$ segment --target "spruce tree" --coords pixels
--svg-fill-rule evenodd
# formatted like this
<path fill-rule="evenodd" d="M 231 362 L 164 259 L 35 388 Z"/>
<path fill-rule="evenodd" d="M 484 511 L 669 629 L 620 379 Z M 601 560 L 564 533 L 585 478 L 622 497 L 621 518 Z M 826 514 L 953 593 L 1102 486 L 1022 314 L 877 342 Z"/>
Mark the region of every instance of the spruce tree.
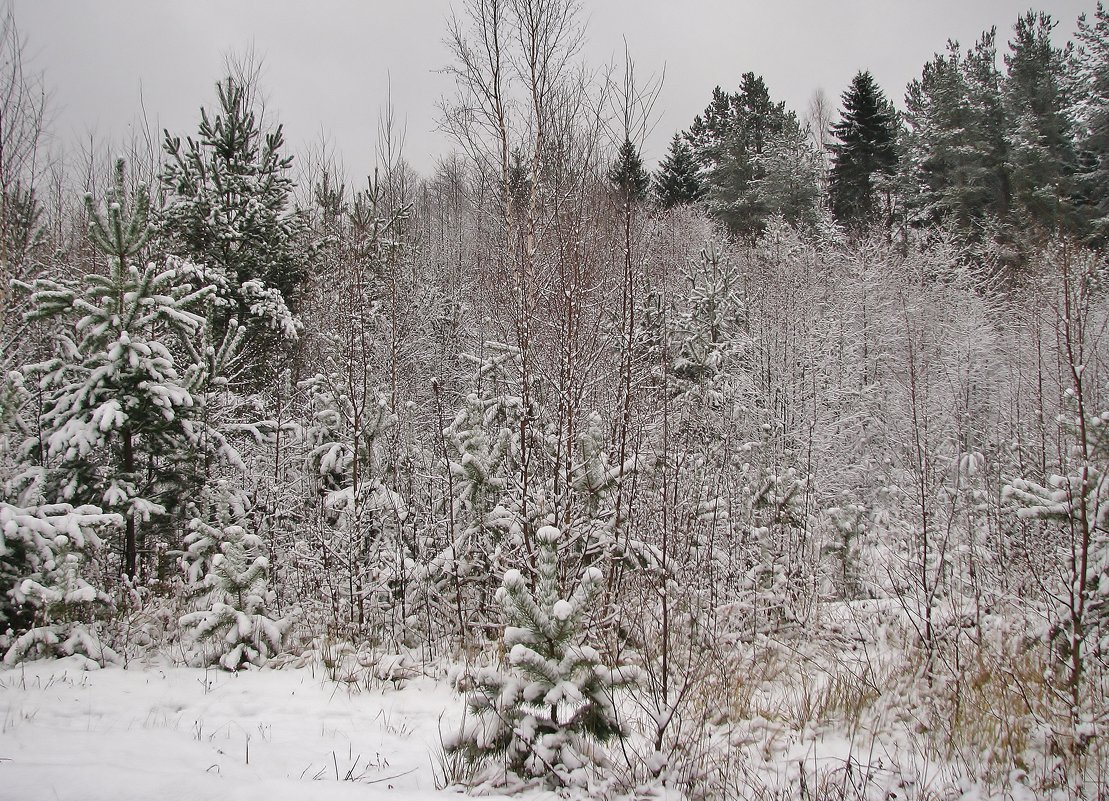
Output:
<path fill-rule="evenodd" d="M 613 184 L 621 196 L 632 202 L 638 202 L 645 199 L 650 183 L 650 178 L 643 166 L 642 159 L 637 147 L 629 139 L 625 139 L 608 174 L 609 181 Z"/>
<path fill-rule="evenodd" d="M 681 134 L 675 134 L 672 139 L 667 154 L 660 163 L 654 179 L 654 193 L 662 208 L 667 209 L 680 205 L 692 204 L 702 197 L 703 191 L 692 149 Z"/>
<path fill-rule="evenodd" d="M 894 110 L 868 71 L 860 71 L 842 97 L 844 107 L 840 120 L 833 125 L 832 134 L 839 142 L 832 144 L 833 162 L 830 177 L 829 192 L 833 214 L 840 222 L 852 225 L 861 225 L 874 218 L 879 209 L 875 201 L 876 188 L 880 179 L 893 173 L 897 163 L 896 139 L 897 123 Z"/>

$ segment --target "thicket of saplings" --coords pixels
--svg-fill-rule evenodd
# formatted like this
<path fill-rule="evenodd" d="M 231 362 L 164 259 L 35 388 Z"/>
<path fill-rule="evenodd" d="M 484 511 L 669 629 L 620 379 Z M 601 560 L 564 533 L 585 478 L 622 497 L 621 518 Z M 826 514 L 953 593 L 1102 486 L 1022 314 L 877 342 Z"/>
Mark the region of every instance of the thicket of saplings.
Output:
<path fill-rule="evenodd" d="M 161 158 L 89 166 L 83 204 L 60 192 L 50 204 L 13 178 L 4 188 L 3 384 L 0 388 L 0 639 L 5 663 L 71 654 L 93 667 L 160 659 L 234 669 L 314 664 L 353 688 L 397 685 L 423 673 L 450 678 L 467 697 L 467 717 L 443 730 L 442 781 L 512 788 L 543 784 L 617 794 L 663 780 L 693 797 L 951 797 L 978 785 L 986 792 L 1099 796 L 1108 781 L 1106 655 L 1109 651 L 1109 477 L 1106 260 L 1097 240 L 1015 201 L 1010 215 L 925 223 L 893 171 L 842 221 L 818 192 L 805 219 L 764 204 L 757 229 L 738 232 L 709 200 L 663 207 L 637 190 L 627 152 L 614 168 L 609 140 L 631 142 L 644 99 L 629 78 L 599 87 L 564 69 L 550 83 L 485 84 L 471 34 L 478 13 L 452 29 L 461 99 L 479 97 L 477 117 L 443 109 L 462 149 L 423 179 L 405 166 L 385 125 L 380 169 L 364 190 L 348 191 L 333 166 L 312 158 L 295 183 L 279 130 L 259 120 L 249 73 L 225 79 L 195 138 L 166 137 Z M 567 43 L 526 23 L 524 3 L 510 17 L 538 45 L 503 63 L 525 76 L 528 56 L 554 66 Z M 495 112 L 522 84 L 526 128 Z M 612 107 L 623 110 L 621 133 L 611 134 Z"/>

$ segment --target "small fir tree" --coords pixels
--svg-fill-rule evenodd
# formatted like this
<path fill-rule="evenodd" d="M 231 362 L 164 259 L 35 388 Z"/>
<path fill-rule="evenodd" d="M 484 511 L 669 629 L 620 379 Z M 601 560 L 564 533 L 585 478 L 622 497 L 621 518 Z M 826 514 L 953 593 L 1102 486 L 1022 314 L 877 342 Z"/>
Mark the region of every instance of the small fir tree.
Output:
<path fill-rule="evenodd" d="M 1109 656 L 1109 467 L 1109 410 L 1094 413 L 1080 404 L 1078 391 L 1073 391 L 1069 399 L 1072 407 L 1059 418 L 1074 440 L 1059 473 L 1049 475 L 1044 483 L 1022 478 L 1012 479 L 1002 491 L 1023 519 L 1040 521 L 1056 530 L 1047 538 L 1058 551 L 1059 563 L 1069 567 L 1069 575 L 1065 574 L 1066 586 L 1055 589 L 1052 595 L 1057 600 L 1050 637 L 1064 669 L 1077 707 L 1083 677 L 1088 669 L 1087 660 L 1095 657 L 1102 660 Z"/>
<path fill-rule="evenodd" d="M 654 181 L 654 191 L 659 204 L 665 209 L 694 203 L 701 199 L 703 192 L 697 169 L 697 165 L 691 147 L 680 134 L 675 134 L 670 144 L 668 152 L 660 163 Z"/>
<path fill-rule="evenodd" d="M 25 187 L 18 178 L 11 187 L 0 196 L 0 251 L 8 265 L 10 273 L 17 277 L 23 273 L 29 257 L 46 245 L 47 233 L 43 220 L 43 208 L 33 187 Z"/>
<path fill-rule="evenodd" d="M 745 351 L 750 342 L 743 330 L 744 306 L 739 294 L 741 276 L 738 268 L 726 257 L 717 243 L 711 243 L 701 251 L 699 260 L 690 263 L 685 272 L 689 297 L 688 306 L 677 316 L 670 342 L 673 354 L 670 370 L 677 393 L 687 392 L 699 384 L 710 386 L 717 377 L 734 367 L 731 363 Z"/>
<path fill-rule="evenodd" d="M 621 479 L 631 475 L 638 461 L 634 456 L 622 464 L 611 465 L 607 449 L 606 427 L 600 414 L 593 412 L 587 416 L 578 438 L 579 452 L 578 459 L 573 466 L 572 486 L 584 499 L 584 512 L 589 519 L 596 519 L 601 513 L 603 503 L 608 493 L 616 487 Z"/>
<path fill-rule="evenodd" d="M 200 660 L 234 672 L 247 665 L 264 666 L 269 658 L 280 652 L 291 620 L 277 617 L 272 613 L 273 595 L 268 586 L 269 561 L 261 552 L 262 540 L 244 527 L 249 524 L 245 504 L 231 493 L 227 504 L 218 510 L 214 522 L 197 517 L 189 523 L 182 563 L 197 610 L 181 617 L 180 625 L 191 630 L 201 648 Z"/>
<path fill-rule="evenodd" d="M 194 393 L 202 373 L 195 341 L 204 326 L 204 318 L 195 312 L 211 291 L 186 283 L 187 266 L 172 258 L 161 269 L 152 264 L 142 268 L 132 262 L 148 239 L 146 192 L 139 188 L 129 204 L 124 204 L 123 161 L 116 166 L 116 184 L 109 196 L 106 216 L 101 216 L 88 196 L 91 243 L 109 258 L 108 275 L 90 274 L 78 282 L 41 279 L 21 287 L 31 292 L 29 319 L 61 323 L 54 359 L 24 368 L 28 376 L 36 380 L 45 400 L 40 422 L 42 436 L 29 441 L 35 457 L 51 464 L 49 477 L 58 501 L 92 504 L 123 516 L 125 529 L 123 571 L 131 579 L 137 574 L 140 523 L 170 511 L 191 484 L 194 469 L 189 454 L 197 444 L 199 432 L 190 422 L 199 408 Z M 171 348 L 175 345 L 191 359 L 182 372 Z"/>
<path fill-rule="evenodd" d="M 383 576 L 390 572 L 384 564 L 394 564 L 403 542 L 397 531 L 407 516 L 406 503 L 385 484 L 390 471 L 386 441 L 398 418 L 390 409 L 387 395 L 367 387 L 351 396 L 349 383 L 342 374 L 320 375 L 299 384 L 309 397 L 311 418 L 303 433 L 307 452 L 306 474 L 313 481 L 320 504 L 319 539 L 346 576 L 339 584 L 343 602 L 340 608 L 333 596 L 333 609 L 346 608 L 351 626 L 365 626 L 374 600 L 372 587 L 381 587 Z"/>
<path fill-rule="evenodd" d="M 625 139 L 618 152 L 617 157 L 609 172 L 608 177 L 621 196 L 625 198 L 630 202 L 638 202 L 645 199 L 650 183 L 650 178 L 643 166 L 642 159 L 638 150 L 630 139 Z"/>
<path fill-rule="evenodd" d="M 117 655 L 102 641 L 97 615 L 111 608 L 111 598 L 88 580 L 96 565 L 95 557 L 102 543 L 95 529 L 120 523 L 117 516 L 103 513 L 97 508 L 58 504 L 27 508 L 0 502 L 0 589 L 7 596 L 0 605 L 0 622 L 12 627 L 14 638 L 4 656 L 4 663 L 10 665 L 29 658 L 77 655 L 87 658 L 90 667 L 116 661 Z"/>
<path fill-rule="evenodd" d="M 584 643 L 583 619 L 600 585 L 602 574 L 597 568 L 588 568 L 570 598 L 561 598 L 558 552 L 561 532 L 547 525 L 537 531 L 537 573 L 534 592 L 518 569 L 507 571 L 497 595 L 507 618 L 504 639 L 509 669 L 480 671 L 467 703 L 472 714 L 457 740 L 448 744 L 448 750 L 476 762 L 497 756 L 504 757 L 506 769 L 520 778 L 543 778 L 557 786 L 584 784 L 587 766 L 598 759 L 591 744 L 625 736 L 613 704 L 613 694 L 638 682 L 639 670 L 629 667 L 605 668 L 597 651 Z"/>

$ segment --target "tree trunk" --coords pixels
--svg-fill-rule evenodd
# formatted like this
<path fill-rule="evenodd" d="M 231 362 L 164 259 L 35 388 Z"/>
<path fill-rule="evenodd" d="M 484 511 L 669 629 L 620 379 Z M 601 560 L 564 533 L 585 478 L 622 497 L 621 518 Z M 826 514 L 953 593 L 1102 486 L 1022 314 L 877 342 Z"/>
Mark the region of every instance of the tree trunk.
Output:
<path fill-rule="evenodd" d="M 124 546 L 125 554 L 124 574 L 130 580 L 134 580 L 137 573 L 137 548 L 136 527 L 133 509 L 129 509 L 125 514 L 125 541 Z M 124 428 L 121 433 L 123 445 L 123 472 L 130 477 L 134 472 L 134 459 L 132 433 L 129 428 Z"/>

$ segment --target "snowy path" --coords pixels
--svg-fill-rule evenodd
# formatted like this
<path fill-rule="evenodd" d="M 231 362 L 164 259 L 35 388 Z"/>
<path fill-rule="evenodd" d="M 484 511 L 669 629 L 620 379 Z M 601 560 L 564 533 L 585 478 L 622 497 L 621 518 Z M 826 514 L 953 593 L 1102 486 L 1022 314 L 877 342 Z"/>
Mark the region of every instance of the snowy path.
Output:
<path fill-rule="evenodd" d="M 412 800 L 450 797 L 435 790 L 433 765 L 438 749 L 440 716 L 445 730 L 461 711 L 462 702 L 444 686 L 426 678 L 410 682 L 405 689 L 349 690 L 308 669 L 255 671 L 237 674 L 182 668 L 111 669 L 86 673 L 71 659 L 0 670 L 0 798 L 4 801 L 162 801 L 263 801 L 389 798 Z"/>

